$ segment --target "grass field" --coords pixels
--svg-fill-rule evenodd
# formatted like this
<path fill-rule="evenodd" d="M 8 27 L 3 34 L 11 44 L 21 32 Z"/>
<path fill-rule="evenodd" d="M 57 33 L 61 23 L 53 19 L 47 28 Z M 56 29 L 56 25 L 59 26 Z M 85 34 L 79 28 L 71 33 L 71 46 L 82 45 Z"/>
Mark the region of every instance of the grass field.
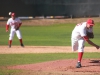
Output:
<path fill-rule="evenodd" d="M 71 33 L 75 25 L 76 24 L 57 24 L 59 25 L 44 26 L 23 26 L 20 28 L 22 35 L 24 44 L 26 45 L 41 46 L 70 46 L 71 44 L 70 37 L 71 39 Z M 7 34 L 5 31 L 5 27 L 1 27 L 0 30 L 0 45 L 8 45 L 9 31 Z M 94 31 L 95 39 L 92 39 L 92 41 L 98 44 L 100 44 L 100 42 L 98 41 L 100 37 L 100 32 L 99 34 L 100 26 L 99 24 L 96 24 L 94 27 Z M 19 41 L 16 36 L 15 34 L 12 45 L 19 45 Z M 87 45 L 89 46 L 90 45 L 86 44 Z"/>

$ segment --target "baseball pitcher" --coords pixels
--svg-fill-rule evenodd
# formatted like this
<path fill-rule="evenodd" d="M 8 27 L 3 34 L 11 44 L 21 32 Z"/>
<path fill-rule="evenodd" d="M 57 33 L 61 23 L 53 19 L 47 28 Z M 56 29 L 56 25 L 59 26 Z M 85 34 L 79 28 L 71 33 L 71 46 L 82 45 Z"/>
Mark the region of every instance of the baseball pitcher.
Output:
<path fill-rule="evenodd" d="M 72 47 L 72 51 L 74 51 L 78 50 L 78 61 L 76 67 L 77 68 L 83 67 L 81 66 L 81 62 L 84 51 L 84 47 L 85 41 L 89 43 L 87 44 L 89 44 L 93 46 L 97 48 L 95 49 L 99 49 L 99 46 L 93 43 L 90 39 L 94 38 L 93 30 L 94 22 L 92 19 L 88 19 L 87 22 L 83 22 L 76 25 L 72 32 L 71 39 Z"/>
<path fill-rule="evenodd" d="M 7 33 L 9 29 L 9 25 L 11 28 L 9 38 L 9 43 L 8 41 L 9 45 L 9 49 L 11 46 L 12 42 L 15 32 L 20 42 L 20 44 L 23 48 L 24 46 L 22 40 L 22 38 L 21 33 L 19 29 L 22 23 L 20 19 L 16 17 L 16 15 L 17 14 L 13 13 L 8 14 L 11 15 L 11 18 L 8 19 L 6 26 L 6 31 Z"/>

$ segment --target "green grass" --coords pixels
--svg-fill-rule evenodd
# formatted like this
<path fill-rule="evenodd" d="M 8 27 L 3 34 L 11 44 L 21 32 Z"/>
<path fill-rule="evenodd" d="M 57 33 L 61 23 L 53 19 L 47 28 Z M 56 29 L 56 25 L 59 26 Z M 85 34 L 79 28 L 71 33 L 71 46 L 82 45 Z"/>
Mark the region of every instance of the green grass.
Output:
<path fill-rule="evenodd" d="M 71 33 L 75 25 L 76 24 L 56 24 L 58 25 L 43 26 L 23 26 L 20 28 L 22 35 L 24 44 L 27 45 L 42 46 L 70 46 L 71 44 L 70 37 L 71 39 Z M 8 45 L 9 31 L 7 34 L 5 31 L 5 27 L 0 27 L 0 45 Z M 95 25 L 94 28 L 95 39 L 92 39 L 92 41 L 98 44 L 100 44 L 100 42 L 98 41 L 100 37 L 100 35 L 99 31 L 100 27 L 99 23 Z M 16 36 L 15 34 L 12 44 L 15 45 L 19 45 L 19 41 Z M 86 45 L 90 46 L 87 44 L 86 44 Z"/>

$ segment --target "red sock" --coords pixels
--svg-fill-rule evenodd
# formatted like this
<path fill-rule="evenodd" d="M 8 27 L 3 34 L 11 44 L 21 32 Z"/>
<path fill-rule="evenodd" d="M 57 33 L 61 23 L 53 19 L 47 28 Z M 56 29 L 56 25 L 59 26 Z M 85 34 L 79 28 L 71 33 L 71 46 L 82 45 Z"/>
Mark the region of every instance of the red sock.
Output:
<path fill-rule="evenodd" d="M 78 62 L 81 62 L 83 54 L 83 52 L 78 52 Z"/>
<path fill-rule="evenodd" d="M 20 44 L 22 44 L 22 39 L 18 39 L 20 40 Z"/>
<path fill-rule="evenodd" d="M 9 40 L 8 44 L 9 43 L 10 46 L 12 44 L 12 40 Z"/>

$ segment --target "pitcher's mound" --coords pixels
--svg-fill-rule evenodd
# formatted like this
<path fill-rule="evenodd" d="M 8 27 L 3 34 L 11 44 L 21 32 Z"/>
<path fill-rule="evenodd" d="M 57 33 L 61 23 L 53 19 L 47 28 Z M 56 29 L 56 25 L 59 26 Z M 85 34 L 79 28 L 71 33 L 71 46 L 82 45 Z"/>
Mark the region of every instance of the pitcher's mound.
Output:
<path fill-rule="evenodd" d="M 11 66 L 7 67 L 10 69 L 18 69 L 25 70 L 40 71 L 49 71 L 50 72 L 54 71 L 57 72 L 55 71 L 60 72 L 85 72 L 96 73 L 100 73 L 100 60 L 96 59 L 83 59 L 82 62 L 82 68 L 76 68 L 76 63 L 78 62 L 74 59 L 70 59 L 66 60 L 62 60 L 52 61 L 40 63 L 34 64 L 21 65 Z"/>

